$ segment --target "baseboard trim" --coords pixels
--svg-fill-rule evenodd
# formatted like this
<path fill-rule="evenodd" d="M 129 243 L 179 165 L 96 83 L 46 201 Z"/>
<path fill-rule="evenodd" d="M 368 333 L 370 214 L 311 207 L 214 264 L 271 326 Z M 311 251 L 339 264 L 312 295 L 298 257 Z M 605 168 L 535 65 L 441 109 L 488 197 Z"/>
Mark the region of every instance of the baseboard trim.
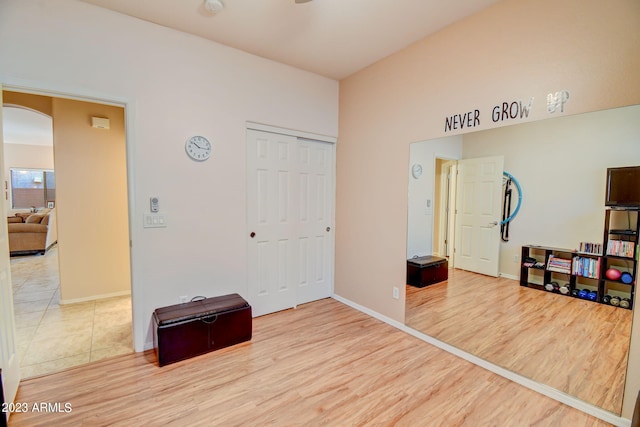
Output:
<path fill-rule="evenodd" d="M 631 427 L 631 421 L 596 406 L 590 404 L 553 388 L 517 374 L 457 348 L 411 328 L 402 323 L 387 317 L 336 294 L 332 294 L 332 298 L 344 304 L 381 321 L 452 354 L 514 382 L 559 402 L 614 425 L 620 427 Z"/>
<path fill-rule="evenodd" d="M 81 298 L 60 300 L 60 305 L 64 305 L 76 303 L 92 301 L 110 298 L 115 297 L 126 296 L 131 295 L 131 291 L 129 289 L 128 291 L 124 291 L 106 294 L 97 295 L 93 296 L 85 297 Z"/>
<path fill-rule="evenodd" d="M 518 281 L 520 280 L 518 276 L 513 275 L 504 273 L 499 273 L 499 277 L 501 277 Z"/>

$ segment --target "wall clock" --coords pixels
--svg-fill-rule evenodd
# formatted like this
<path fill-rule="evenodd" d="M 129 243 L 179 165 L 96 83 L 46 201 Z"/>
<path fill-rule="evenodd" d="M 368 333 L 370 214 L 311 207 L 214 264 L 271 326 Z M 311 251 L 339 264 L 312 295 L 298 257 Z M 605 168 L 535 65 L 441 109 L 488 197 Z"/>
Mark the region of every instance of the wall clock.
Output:
<path fill-rule="evenodd" d="M 417 163 L 413 165 L 411 169 L 411 173 L 414 178 L 417 179 L 421 176 L 423 171 L 422 166 L 421 164 Z"/>
<path fill-rule="evenodd" d="M 185 149 L 188 156 L 192 159 L 196 161 L 203 161 L 207 160 L 210 156 L 212 151 L 212 146 L 209 140 L 202 136 L 192 136 L 186 141 L 185 145 Z"/>

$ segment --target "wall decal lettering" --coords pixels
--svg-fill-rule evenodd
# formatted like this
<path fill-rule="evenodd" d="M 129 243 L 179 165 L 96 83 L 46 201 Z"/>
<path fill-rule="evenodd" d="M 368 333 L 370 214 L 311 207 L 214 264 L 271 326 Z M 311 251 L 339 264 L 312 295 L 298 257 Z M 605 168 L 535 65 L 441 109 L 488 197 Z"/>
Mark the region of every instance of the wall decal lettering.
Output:
<path fill-rule="evenodd" d="M 480 116 L 480 112 L 477 108 L 473 111 L 470 111 L 463 114 L 457 114 L 446 118 L 445 127 L 445 131 L 454 129 L 461 129 L 478 126 L 480 123 L 479 114 Z"/>
<path fill-rule="evenodd" d="M 533 104 L 534 98 L 530 98 L 528 105 L 523 103 L 522 101 L 504 102 L 500 105 L 494 106 L 492 113 L 492 118 L 493 122 L 504 121 L 504 120 L 520 118 L 521 119 L 528 118 L 531 108 Z"/>
<path fill-rule="evenodd" d="M 562 112 L 564 112 L 564 106 L 569 98 L 569 93 L 567 90 L 563 90 L 553 93 L 549 93 L 547 96 L 547 111 L 552 114 L 556 112 L 558 109 Z"/>
<path fill-rule="evenodd" d="M 493 107 L 491 111 L 491 119 L 494 123 L 501 122 L 508 120 L 523 120 L 528 119 L 532 111 L 534 101 L 534 97 L 530 97 L 528 101 L 519 100 L 513 101 L 505 101 L 500 104 Z M 445 133 L 450 131 L 481 126 L 481 109 L 475 109 L 464 113 L 455 114 L 445 117 Z M 563 114 L 565 106 L 569 99 L 569 90 L 561 90 L 556 92 L 552 92 L 547 95 L 547 113 L 552 114 L 558 112 Z"/>

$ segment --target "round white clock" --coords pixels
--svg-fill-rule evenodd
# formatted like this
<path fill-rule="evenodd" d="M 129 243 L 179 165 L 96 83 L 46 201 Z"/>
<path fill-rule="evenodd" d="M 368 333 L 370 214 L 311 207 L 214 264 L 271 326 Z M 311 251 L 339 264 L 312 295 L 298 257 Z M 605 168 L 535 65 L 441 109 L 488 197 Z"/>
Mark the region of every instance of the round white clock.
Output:
<path fill-rule="evenodd" d="M 188 156 L 192 159 L 196 161 L 202 161 L 206 160 L 210 157 L 212 150 L 212 146 L 208 139 L 202 136 L 192 136 L 186 141 L 185 145 L 185 149 Z"/>
<path fill-rule="evenodd" d="M 416 163 L 416 164 L 413 165 L 411 169 L 412 176 L 416 179 L 418 179 L 422 174 L 423 170 L 421 164 Z"/>

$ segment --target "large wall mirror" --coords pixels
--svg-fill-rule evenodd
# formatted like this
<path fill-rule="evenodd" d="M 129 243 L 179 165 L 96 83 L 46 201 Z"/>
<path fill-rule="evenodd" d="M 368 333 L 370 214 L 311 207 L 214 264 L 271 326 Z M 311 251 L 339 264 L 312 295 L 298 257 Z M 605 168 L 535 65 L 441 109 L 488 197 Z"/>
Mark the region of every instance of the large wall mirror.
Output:
<path fill-rule="evenodd" d="M 609 110 L 554 118 L 415 143 L 410 146 L 409 174 L 407 259 L 432 254 L 449 260 L 448 280 L 422 287 L 406 285 L 406 322 L 408 326 L 479 357 L 616 414 L 621 414 L 631 330 L 632 310 L 523 286 L 519 284 L 522 246 L 537 245 L 575 250 L 581 242 L 602 243 L 604 231 L 606 169 L 611 167 L 640 165 L 640 105 Z M 454 252 L 462 249 L 455 247 L 455 171 L 458 160 L 502 157 L 504 170 L 516 178 L 523 192 L 520 209 L 509 225 L 508 237 L 499 241 L 498 278 L 456 268 Z M 595 284 L 586 279 L 577 283 L 579 287 L 590 288 Z M 511 202 L 514 210 L 519 195 L 515 192 Z M 414 165 L 420 165 L 423 173 L 415 173 Z M 562 284 L 562 275 L 556 278 Z"/>

